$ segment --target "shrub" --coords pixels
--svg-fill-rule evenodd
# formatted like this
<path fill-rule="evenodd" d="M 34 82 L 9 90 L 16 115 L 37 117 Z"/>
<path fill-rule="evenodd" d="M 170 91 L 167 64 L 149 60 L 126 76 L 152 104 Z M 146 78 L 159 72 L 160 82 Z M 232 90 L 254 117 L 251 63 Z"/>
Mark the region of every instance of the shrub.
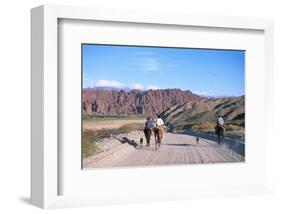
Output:
<path fill-rule="evenodd" d="M 205 122 L 193 125 L 192 126 L 192 130 L 207 130 L 214 129 L 215 125 L 214 123 L 207 121 Z"/>
<path fill-rule="evenodd" d="M 82 148 L 83 158 L 93 155 L 100 151 L 98 146 L 99 145 L 95 143 L 101 140 L 101 139 L 108 138 L 112 135 L 124 134 L 133 131 L 137 130 L 142 131 L 144 127 L 143 126 L 142 124 L 136 123 L 130 123 L 132 124 L 127 124 L 117 129 L 111 129 L 91 130 L 83 130 L 82 135 Z"/>
<path fill-rule="evenodd" d="M 229 131 L 239 131 L 243 129 L 241 126 L 233 124 L 230 124 L 226 125 L 226 130 Z"/>
<path fill-rule="evenodd" d="M 97 136 L 97 132 L 93 130 L 83 130 L 82 137 L 82 152 L 83 158 L 96 154 L 98 151 L 99 150 L 97 144 L 94 143 L 94 141 L 98 139 Z"/>

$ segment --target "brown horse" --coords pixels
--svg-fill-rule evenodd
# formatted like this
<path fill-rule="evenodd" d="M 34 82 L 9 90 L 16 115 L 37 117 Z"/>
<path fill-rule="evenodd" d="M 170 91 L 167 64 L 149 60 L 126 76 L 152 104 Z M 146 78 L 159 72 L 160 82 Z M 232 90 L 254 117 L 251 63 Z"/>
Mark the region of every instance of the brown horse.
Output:
<path fill-rule="evenodd" d="M 144 132 L 146 140 L 146 146 L 149 147 L 150 145 L 150 141 L 153 134 L 155 138 L 156 150 L 157 150 L 158 146 L 160 149 L 161 142 L 164 135 L 164 128 L 161 126 L 157 127 L 154 127 L 150 129 L 144 129 Z"/>
<path fill-rule="evenodd" d="M 162 139 L 164 135 L 164 128 L 161 126 L 157 126 L 159 127 L 154 127 L 153 130 L 154 135 L 155 139 L 156 151 L 159 146 L 160 149 Z"/>
<path fill-rule="evenodd" d="M 223 147 L 224 141 L 224 134 L 225 128 L 223 126 L 217 125 L 215 128 L 215 132 L 218 138 L 218 144 Z"/>

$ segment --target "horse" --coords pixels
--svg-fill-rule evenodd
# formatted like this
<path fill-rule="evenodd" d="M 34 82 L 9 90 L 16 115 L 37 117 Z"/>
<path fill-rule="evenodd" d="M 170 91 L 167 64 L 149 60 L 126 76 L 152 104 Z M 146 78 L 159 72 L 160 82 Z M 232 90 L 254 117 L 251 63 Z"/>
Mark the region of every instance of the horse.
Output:
<path fill-rule="evenodd" d="M 160 148 L 162 139 L 164 135 L 164 128 L 161 126 L 157 126 L 159 127 L 154 127 L 153 130 L 154 135 L 155 139 L 155 143 L 156 147 L 155 147 L 157 151 L 157 148 Z"/>
<path fill-rule="evenodd" d="M 155 138 L 156 151 L 158 147 L 160 148 L 161 141 L 164 135 L 165 129 L 164 129 L 165 127 L 161 125 L 159 127 L 157 124 L 157 120 L 153 118 L 151 126 L 148 126 L 148 128 L 145 127 L 147 127 L 147 123 L 145 126 L 144 133 L 146 140 L 146 146 L 149 147 L 150 145 L 150 140 L 152 136 L 153 134 Z"/>
<path fill-rule="evenodd" d="M 143 130 L 145 131 L 144 132 L 146 140 L 146 146 L 149 147 L 150 147 L 150 140 L 153 133 L 153 132 L 152 128 L 148 128 L 150 129 L 147 128 Z"/>
<path fill-rule="evenodd" d="M 150 147 L 150 141 L 153 134 L 155 138 L 156 151 L 159 146 L 160 149 L 161 142 L 164 135 L 164 128 L 161 126 L 157 126 L 159 127 L 155 127 L 148 129 L 144 129 L 144 132 L 146 140 L 146 146 L 149 147 Z"/>
<path fill-rule="evenodd" d="M 224 140 L 224 134 L 225 128 L 221 126 L 217 125 L 215 128 L 215 132 L 218 138 L 218 142 L 219 146 L 222 146 L 223 148 Z"/>

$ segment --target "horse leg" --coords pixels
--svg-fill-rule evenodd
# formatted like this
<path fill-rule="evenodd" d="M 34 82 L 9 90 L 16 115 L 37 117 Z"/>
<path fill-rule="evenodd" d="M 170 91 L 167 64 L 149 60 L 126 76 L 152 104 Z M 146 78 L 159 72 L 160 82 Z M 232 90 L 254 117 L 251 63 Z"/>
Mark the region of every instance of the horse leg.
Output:
<path fill-rule="evenodd" d="M 155 136 L 155 147 L 157 151 L 157 136 Z"/>
<path fill-rule="evenodd" d="M 157 130 L 155 134 L 155 139 L 156 149 L 156 151 L 158 146 L 159 148 L 159 130 Z"/>
<path fill-rule="evenodd" d="M 148 145 L 146 146 L 150 147 L 151 133 L 152 135 L 151 130 L 149 130 L 148 135 Z"/>
<path fill-rule="evenodd" d="M 161 141 L 163 137 L 163 133 L 162 130 L 163 132 L 162 128 L 160 128 L 158 134 L 158 143 L 159 149 L 161 145 Z"/>
<path fill-rule="evenodd" d="M 224 144 L 224 130 L 222 127 L 220 132 L 221 138 L 221 145 L 223 148 Z"/>
<path fill-rule="evenodd" d="M 144 132 L 145 137 L 146 141 L 146 146 L 149 147 L 150 142 L 148 130 L 145 129 Z"/>
<path fill-rule="evenodd" d="M 158 143 L 157 136 L 157 131 L 155 129 L 154 133 L 155 141 L 156 151 L 157 149 L 157 141 Z"/>

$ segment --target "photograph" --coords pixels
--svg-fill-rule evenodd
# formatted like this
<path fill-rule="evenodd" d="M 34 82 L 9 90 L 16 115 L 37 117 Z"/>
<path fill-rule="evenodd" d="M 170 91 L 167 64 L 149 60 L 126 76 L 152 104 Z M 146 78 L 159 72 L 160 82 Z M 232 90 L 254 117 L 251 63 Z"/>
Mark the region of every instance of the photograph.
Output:
<path fill-rule="evenodd" d="M 245 50 L 234 50 L 199 48 L 138 46 L 111 44 L 94 44 L 82 43 L 81 48 L 81 159 L 82 169 L 143 167 L 198 164 L 231 163 L 240 163 L 245 161 Z"/>

